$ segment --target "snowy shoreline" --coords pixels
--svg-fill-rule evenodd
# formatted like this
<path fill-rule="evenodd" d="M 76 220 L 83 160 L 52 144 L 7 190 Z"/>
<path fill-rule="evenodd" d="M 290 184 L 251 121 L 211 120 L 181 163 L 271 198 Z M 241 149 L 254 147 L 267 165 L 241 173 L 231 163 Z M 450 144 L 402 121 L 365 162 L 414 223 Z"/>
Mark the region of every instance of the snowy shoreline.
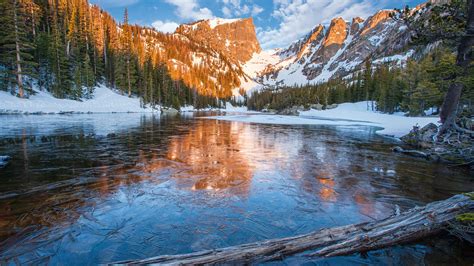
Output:
<path fill-rule="evenodd" d="M 140 99 L 135 97 L 128 97 L 115 92 L 103 85 L 98 85 L 94 91 L 93 98 L 80 101 L 56 98 L 49 93 L 42 91 L 38 91 L 33 95 L 26 99 L 19 98 L 4 91 L 0 91 L 0 115 L 45 115 L 68 114 L 96 114 L 119 113 L 161 113 L 161 107 L 153 108 L 149 107 L 143 108 L 140 105 Z M 196 109 L 191 106 L 182 107 L 180 112 L 198 112 L 213 111 L 241 113 L 256 113 L 248 111 L 246 107 L 234 107 L 228 102 L 225 109 L 214 108 Z M 167 113 L 165 110 L 163 113 Z"/>
<path fill-rule="evenodd" d="M 143 109 L 140 105 L 140 100 L 137 98 L 131 98 L 117 93 L 102 85 L 98 85 L 94 91 L 93 98 L 80 101 L 65 99 L 60 99 L 56 98 L 47 92 L 41 91 L 36 91 L 36 94 L 32 95 L 27 99 L 21 99 L 4 91 L 0 91 L 0 114 L 76 114 L 99 113 L 153 113 L 161 111 L 148 107 Z"/>
<path fill-rule="evenodd" d="M 367 102 L 359 102 L 357 103 L 345 103 L 341 104 L 335 109 L 320 111 L 316 110 L 302 111 L 299 116 L 290 116 L 269 114 L 249 115 L 237 115 L 210 117 L 206 117 L 206 119 L 212 119 L 228 121 L 233 121 L 251 123 L 289 125 L 324 125 L 347 126 L 370 126 L 382 128 L 376 132 L 381 135 L 399 138 L 409 133 L 412 128 L 417 125 L 422 127 L 430 123 L 437 123 L 439 117 L 406 117 L 403 113 L 387 114 L 367 110 Z"/>

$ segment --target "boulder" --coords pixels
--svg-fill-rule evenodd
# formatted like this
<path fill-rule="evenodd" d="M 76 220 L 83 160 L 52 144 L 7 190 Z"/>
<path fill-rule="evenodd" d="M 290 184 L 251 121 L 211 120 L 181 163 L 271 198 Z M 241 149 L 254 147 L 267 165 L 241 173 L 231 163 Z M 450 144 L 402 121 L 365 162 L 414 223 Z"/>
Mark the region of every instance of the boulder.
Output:
<path fill-rule="evenodd" d="M 319 104 L 313 104 L 309 107 L 312 109 L 321 111 L 322 109 L 323 111 L 323 105 Z"/>
<path fill-rule="evenodd" d="M 338 107 L 338 104 L 331 104 L 333 105 L 328 105 L 326 106 L 326 110 L 334 109 Z"/>
<path fill-rule="evenodd" d="M 297 106 L 293 106 L 293 107 L 286 108 L 278 112 L 277 114 L 284 115 L 298 116 L 299 114 L 298 108 Z"/>
<path fill-rule="evenodd" d="M 432 147 L 434 143 L 433 139 L 436 134 L 437 134 L 438 130 L 438 126 L 432 123 L 431 123 L 420 129 L 417 125 L 412 129 L 410 133 L 402 137 L 401 140 L 408 144 L 412 146 L 424 148 L 430 148 Z"/>

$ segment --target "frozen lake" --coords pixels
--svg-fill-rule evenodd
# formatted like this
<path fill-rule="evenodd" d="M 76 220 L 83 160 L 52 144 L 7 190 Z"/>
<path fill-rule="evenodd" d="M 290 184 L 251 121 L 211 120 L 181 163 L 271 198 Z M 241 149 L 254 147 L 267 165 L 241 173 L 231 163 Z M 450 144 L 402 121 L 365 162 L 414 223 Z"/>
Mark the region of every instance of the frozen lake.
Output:
<path fill-rule="evenodd" d="M 393 214 L 398 208 L 403 210 L 458 193 L 474 191 L 474 181 L 469 173 L 390 152 L 398 143 L 375 133 L 375 128 L 366 126 L 278 125 L 246 123 L 193 118 L 193 116 L 163 117 L 146 114 L 94 114 L 81 115 L 0 116 L 0 155 L 12 156 L 11 163 L 0 171 L 0 262 L 8 264 L 50 264 L 85 265 L 196 251 L 306 233 L 321 228 L 373 220 Z M 417 243 L 357 255 L 327 259 L 311 259 L 301 255 L 287 258 L 286 263 L 311 262 L 333 264 L 456 264 L 473 263 L 467 248 L 451 237 L 440 237 Z"/>

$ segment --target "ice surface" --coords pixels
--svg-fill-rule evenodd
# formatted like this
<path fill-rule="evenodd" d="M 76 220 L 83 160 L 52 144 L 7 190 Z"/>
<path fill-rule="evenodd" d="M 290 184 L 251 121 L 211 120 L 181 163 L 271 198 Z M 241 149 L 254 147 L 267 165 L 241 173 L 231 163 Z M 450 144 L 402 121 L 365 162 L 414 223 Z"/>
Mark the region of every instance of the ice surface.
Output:
<path fill-rule="evenodd" d="M 294 125 L 325 125 L 348 126 L 353 126 L 358 125 L 379 127 L 383 129 L 377 131 L 377 133 L 385 135 L 393 136 L 398 138 L 408 133 L 415 125 L 424 126 L 430 123 L 437 123 L 439 117 L 406 117 L 403 113 L 387 114 L 371 111 L 371 102 L 364 102 L 354 103 L 345 103 L 341 104 L 335 109 L 321 111 L 313 110 L 300 112 L 300 116 L 268 115 L 241 115 L 227 116 L 209 117 L 209 119 L 216 119 L 230 121 L 237 121 L 251 123 L 273 124 Z"/>

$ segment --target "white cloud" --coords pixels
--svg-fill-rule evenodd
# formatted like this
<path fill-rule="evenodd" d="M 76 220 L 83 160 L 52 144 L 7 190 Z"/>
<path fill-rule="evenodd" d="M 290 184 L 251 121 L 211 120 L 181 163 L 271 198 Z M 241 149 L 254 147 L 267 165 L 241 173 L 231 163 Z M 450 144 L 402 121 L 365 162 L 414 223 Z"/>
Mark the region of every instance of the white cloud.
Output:
<path fill-rule="evenodd" d="M 387 0 L 378 0 L 380 1 L 367 0 L 273 0 L 274 10 L 271 17 L 281 22 L 277 27 L 265 29 L 258 32 L 258 36 L 263 48 L 267 49 L 279 47 L 283 47 L 303 36 L 309 32 L 317 25 L 321 23 L 329 23 L 331 19 L 338 17 L 342 17 L 347 20 L 351 20 L 355 16 L 366 17 L 374 13 L 383 7 Z"/>
<path fill-rule="evenodd" d="M 224 6 L 221 11 L 222 11 L 222 12 L 224 16 L 225 17 L 227 18 L 232 16 L 232 11 L 226 6 Z"/>
<path fill-rule="evenodd" d="M 253 0 L 219 0 L 218 2 L 223 5 L 222 9 L 221 10 L 224 17 L 229 18 L 233 17 L 252 16 L 256 16 L 265 10 L 262 7 L 258 5 L 253 3 Z"/>
<path fill-rule="evenodd" d="M 152 25 L 156 30 L 161 31 L 167 33 L 173 33 L 179 25 L 178 23 L 170 21 L 164 21 L 158 20 L 154 22 L 153 21 Z"/>
<path fill-rule="evenodd" d="M 176 8 L 176 12 L 175 10 L 176 15 L 182 19 L 195 20 L 206 19 L 213 18 L 213 14 L 211 10 L 207 8 L 202 8 L 197 1 L 198 0 L 166 0 L 164 1 L 168 3 L 175 6 Z"/>
<path fill-rule="evenodd" d="M 256 16 L 265 10 L 261 7 L 257 5 L 254 5 L 252 8 L 251 14 L 252 16 Z"/>

